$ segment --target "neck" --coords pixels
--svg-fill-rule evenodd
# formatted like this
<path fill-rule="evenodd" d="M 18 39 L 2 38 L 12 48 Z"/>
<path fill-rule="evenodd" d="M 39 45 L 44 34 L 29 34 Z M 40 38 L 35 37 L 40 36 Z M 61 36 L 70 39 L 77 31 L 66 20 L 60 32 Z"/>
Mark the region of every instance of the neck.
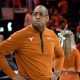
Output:
<path fill-rule="evenodd" d="M 43 32 L 45 28 L 37 28 L 33 26 L 33 28 L 34 28 L 39 32 Z"/>

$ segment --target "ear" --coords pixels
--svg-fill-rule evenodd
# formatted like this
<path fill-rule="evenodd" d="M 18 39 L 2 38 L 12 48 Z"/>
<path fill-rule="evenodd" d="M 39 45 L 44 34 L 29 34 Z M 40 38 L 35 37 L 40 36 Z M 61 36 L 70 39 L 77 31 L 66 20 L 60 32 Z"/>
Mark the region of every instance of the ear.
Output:
<path fill-rule="evenodd" d="M 49 18 L 49 16 L 46 16 L 46 21 L 48 24 Z"/>

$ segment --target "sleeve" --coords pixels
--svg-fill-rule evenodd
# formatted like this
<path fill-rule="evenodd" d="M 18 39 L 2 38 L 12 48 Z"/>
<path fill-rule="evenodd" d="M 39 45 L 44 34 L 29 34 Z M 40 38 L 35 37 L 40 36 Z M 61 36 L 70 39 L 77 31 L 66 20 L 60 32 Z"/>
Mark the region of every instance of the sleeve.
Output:
<path fill-rule="evenodd" d="M 54 37 L 55 35 L 55 46 L 54 50 L 55 56 L 55 71 L 60 72 L 61 72 L 62 68 L 63 68 L 64 58 L 64 53 L 59 41 L 58 37 L 57 37 L 55 33 Z"/>
<path fill-rule="evenodd" d="M 7 75 L 11 78 L 16 75 L 12 69 L 9 65 L 5 57 L 5 55 L 9 55 L 12 51 L 16 50 L 20 47 L 20 43 L 18 42 L 19 40 L 18 36 L 19 37 L 17 34 L 14 34 L 11 36 L 6 40 L 1 43 L 0 44 L 0 67 L 3 71 L 3 72 L 7 73 L 5 74 Z"/>
<path fill-rule="evenodd" d="M 75 61 L 76 59 L 76 65 L 75 63 L 76 67 L 77 72 L 80 72 L 80 54 L 78 50 L 77 49 L 75 50 L 76 56 Z"/>
<path fill-rule="evenodd" d="M 8 55 L 12 52 L 19 49 L 21 46 L 21 44 L 19 34 L 15 33 L 14 34 L 9 37 L 9 38 L 5 40 L 1 43 L 0 44 L 0 54 L 4 55 L 2 56 Z"/>

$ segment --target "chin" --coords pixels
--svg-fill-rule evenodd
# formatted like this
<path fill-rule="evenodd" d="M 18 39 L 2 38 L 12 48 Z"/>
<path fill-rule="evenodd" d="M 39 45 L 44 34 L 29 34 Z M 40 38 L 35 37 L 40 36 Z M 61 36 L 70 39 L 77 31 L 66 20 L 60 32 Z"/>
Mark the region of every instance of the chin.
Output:
<path fill-rule="evenodd" d="M 39 27 L 40 26 L 41 28 L 41 24 L 37 23 L 36 23 L 31 24 L 35 27 Z"/>

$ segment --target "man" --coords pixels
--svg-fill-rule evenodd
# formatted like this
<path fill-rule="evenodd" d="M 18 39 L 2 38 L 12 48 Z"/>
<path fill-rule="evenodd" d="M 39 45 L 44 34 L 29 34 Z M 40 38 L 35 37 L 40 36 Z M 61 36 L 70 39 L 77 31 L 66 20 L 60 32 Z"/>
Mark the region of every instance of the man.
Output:
<path fill-rule="evenodd" d="M 61 70 L 63 66 L 64 59 L 64 55 L 63 51 L 61 47 L 58 39 L 54 32 L 46 28 L 46 23 L 48 22 L 49 18 L 48 11 L 44 6 L 40 5 L 36 7 L 33 12 L 32 17 L 32 24 L 19 31 L 18 31 L 13 34 L 6 40 L 2 43 L 1 42 L 0 49 L 0 68 L 2 68 L 2 69 L 8 76 L 14 80 L 52 80 L 50 79 L 55 80 L 59 77 Z M 5 55 L 8 55 L 11 51 L 15 51 L 15 57 L 18 68 L 18 73 L 17 76 L 14 72 L 9 66 L 5 59 Z M 56 61 L 55 66 L 54 73 L 53 75 L 52 69 L 52 65 L 54 58 L 55 56 Z"/>

